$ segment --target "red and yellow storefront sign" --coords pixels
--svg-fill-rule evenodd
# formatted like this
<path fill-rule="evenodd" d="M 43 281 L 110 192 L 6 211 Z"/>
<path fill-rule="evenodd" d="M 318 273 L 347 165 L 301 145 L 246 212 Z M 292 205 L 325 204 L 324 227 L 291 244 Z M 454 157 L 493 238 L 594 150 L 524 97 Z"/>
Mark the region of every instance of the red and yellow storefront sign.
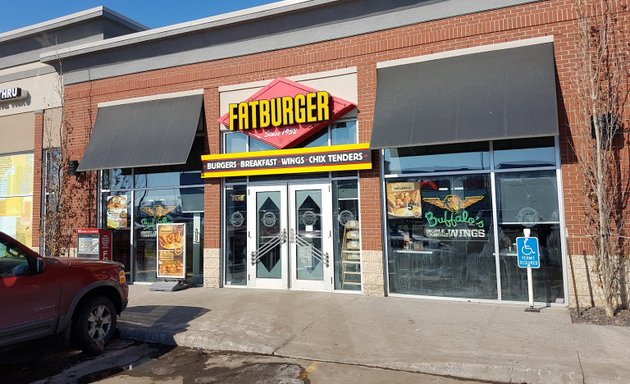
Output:
<path fill-rule="evenodd" d="M 219 119 L 220 123 L 232 130 L 238 130 L 261 141 L 278 148 L 288 148 L 299 144 L 356 107 L 353 103 L 331 95 L 327 92 L 318 90 L 284 78 L 278 78 L 243 102 L 229 104 L 228 112 Z"/>
<path fill-rule="evenodd" d="M 371 151 L 368 143 L 345 145 L 277 150 L 213 155 L 202 155 L 202 178 L 267 175 L 297 173 L 324 172 L 372 169 Z"/>
<path fill-rule="evenodd" d="M 321 91 L 319 92 L 312 92 L 305 94 L 298 94 L 293 97 L 286 96 L 269 99 L 248 101 L 239 103 L 233 103 L 229 105 L 229 129 L 232 130 L 238 129 L 244 131 L 251 129 L 287 126 L 297 124 L 325 122 L 330 120 L 330 96 L 328 92 Z"/>

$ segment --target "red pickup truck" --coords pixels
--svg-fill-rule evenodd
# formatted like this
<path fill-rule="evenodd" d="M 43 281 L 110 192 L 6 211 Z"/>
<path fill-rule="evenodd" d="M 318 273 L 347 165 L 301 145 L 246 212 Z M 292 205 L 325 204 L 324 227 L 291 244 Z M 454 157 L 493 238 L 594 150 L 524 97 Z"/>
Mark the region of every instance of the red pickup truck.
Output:
<path fill-rule="evenodd" d="M 88 353 L 97 354 L 103 351 L 105 343 L 115 334 L 118 315 L 127 307 L 128 292 L 123 265 L 116 262 L 64 257 L 43 257 L 11 237 L 0 231 L 0 347 L 6 346 L 50 335 L 62 335 L 65 342 L 72 342 Z"/>

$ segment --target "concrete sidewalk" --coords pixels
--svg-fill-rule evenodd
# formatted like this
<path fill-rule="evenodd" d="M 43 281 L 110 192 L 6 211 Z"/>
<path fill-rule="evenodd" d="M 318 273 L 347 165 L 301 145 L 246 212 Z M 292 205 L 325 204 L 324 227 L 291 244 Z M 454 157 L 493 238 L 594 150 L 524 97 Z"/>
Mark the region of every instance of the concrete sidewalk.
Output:
<path fill-rule="evenodd" d="M 143 285 L 130 286 L 130 304 L 119 320 L 120 337 L 203 349 L 250 352 L 296 358 L 361 365 L 490 381 L 517 383 L 630 383 L 630 328 L 571 324 L 568 310 L 560 308 L 545 308 L 539 313 L 523 312 L 525 305 L 485 304 L 392 297 L 380 298 L 359 295 L 261 290 L 196 288 L 175 292 L 153 292 Z"/>

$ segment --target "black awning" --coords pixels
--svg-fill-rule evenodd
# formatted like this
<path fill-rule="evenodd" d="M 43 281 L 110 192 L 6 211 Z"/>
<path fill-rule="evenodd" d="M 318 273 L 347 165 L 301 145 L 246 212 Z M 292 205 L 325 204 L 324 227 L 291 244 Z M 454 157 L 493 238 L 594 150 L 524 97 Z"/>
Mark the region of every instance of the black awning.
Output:
<path fill-rule="evenodd" d="M 377 69 L 377 92 L 371 148 L 399 147 L 512 138 L 558 135 L 555 69 L 552 42 L 421 62 Z"/>
<path fill-rule="evenodd" d="M 152 166 L 182 164 L 186 162 L 191 149 L 200 119 L 203 95 L 197 94 L 187 96 L 159 99 L 149 101 L 116 105 L 99 108 L 95 124 L 88 145 L 77 170 L 82 171 L 115 168 L 145 167 Z"/>

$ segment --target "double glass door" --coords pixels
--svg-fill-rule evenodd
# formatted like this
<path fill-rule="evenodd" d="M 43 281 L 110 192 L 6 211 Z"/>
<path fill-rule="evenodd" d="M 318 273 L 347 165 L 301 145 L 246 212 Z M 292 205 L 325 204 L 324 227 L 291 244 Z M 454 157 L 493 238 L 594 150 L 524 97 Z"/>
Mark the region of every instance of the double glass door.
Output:
<path fill-rule="evenodd" d="M 300 184 L 293 185 L 257 186 L 248 188 L 248 223 L 252 223 L 248 230 L 247 252 L 248 258 L 248 287 L 328 291 L 333 290 L 332 277 L 332 254 L 333 250 L 331 193 L 329 184 Z"/>

